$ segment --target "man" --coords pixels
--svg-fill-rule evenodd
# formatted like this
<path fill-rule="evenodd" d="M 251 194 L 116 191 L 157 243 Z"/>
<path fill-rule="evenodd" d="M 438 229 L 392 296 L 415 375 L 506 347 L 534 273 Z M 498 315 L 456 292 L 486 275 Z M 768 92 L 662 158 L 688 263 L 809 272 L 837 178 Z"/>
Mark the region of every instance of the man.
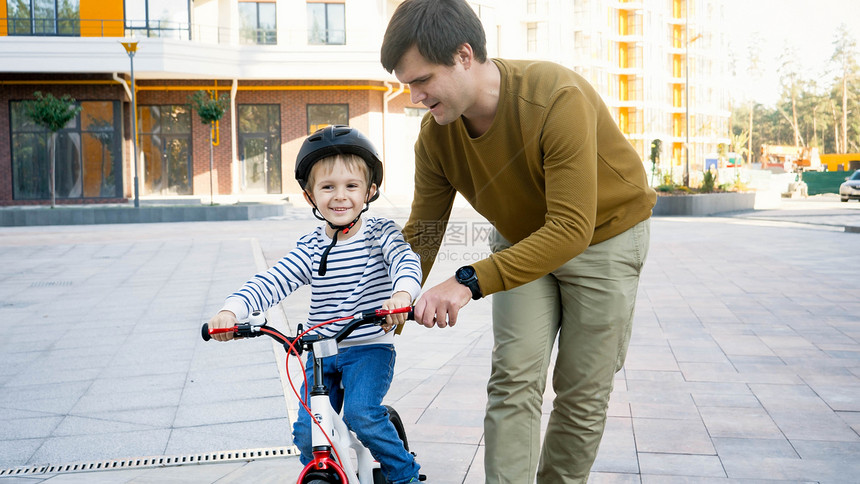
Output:
<path fill-rule="evenodd" d="M 412 100 L 429 108 L 415 146 L 415 192 L 411 215 L 404 229 L 405 238 L 422 257 L 423 274 L 429 274 L 443 234 L 457 191 L 494 226 L 491 257 L 459 269 L 451 278 L 425 291 L 416 304 L 415 318 L 427 327 L 456 325 L 458 310 L 471 300 L 493 294 L 494 345 L 485 424 L 485 466 L 487 483 L 528 483 L 537 478 L 540 483 L 586 482 L 603 432 L 614 374 L 622 367 L 629 340 L 639 276 L 648 249 L 649 219 L 657 195 L 649 186 L 642 161 L 620 131 L 598 94 L 580 75 L 550 62 L 487 59 L 483 26 L 464 0 L 406 0 L 396 9 L 386 31 L 381 51 L 382 65 L 410 88 Z M 556 395 L 542 448 L 539 454 L 542 399 L 551 352 L 557 336 L 559 349 L 552 382 Z"/>

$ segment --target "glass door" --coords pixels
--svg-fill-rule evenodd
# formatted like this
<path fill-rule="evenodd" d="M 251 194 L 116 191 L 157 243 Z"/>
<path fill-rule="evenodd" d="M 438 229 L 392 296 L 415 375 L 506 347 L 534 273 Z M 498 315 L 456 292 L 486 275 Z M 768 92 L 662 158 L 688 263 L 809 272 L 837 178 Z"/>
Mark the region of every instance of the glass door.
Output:
<path fill-rule="evenodd" d="M 239 121 L 238 144 L 241 168 L 241 190 L 246 193 L 269 194 L 282 193 L 280 142 L 280 110 L 278 105 L 239 105 L 237 109 Z"/>
<path fill-rule="evenodd" d="M 242 182 L 243 190 L 247 193 L 267 193 L 267 161 L 269 148 L 265 138 L 257 138 L 246 137 L 242 143 L 242 160 L 243 172 Z"/>
<path fill-rule="evenodd" d="M 140 111 L 140 150 L 144 157 L 143 168 L 142 195 L 192 195 L 191 119 L 188 106 L 168 105 L 166 106 L 141 106 Z"/>

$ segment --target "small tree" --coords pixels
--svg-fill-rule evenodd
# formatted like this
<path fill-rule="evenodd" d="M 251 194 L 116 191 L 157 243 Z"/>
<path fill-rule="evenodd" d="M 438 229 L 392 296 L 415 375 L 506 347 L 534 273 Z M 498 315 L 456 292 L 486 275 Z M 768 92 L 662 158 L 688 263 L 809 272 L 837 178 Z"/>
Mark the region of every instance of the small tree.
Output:
<path fill-rule="evenodd" d="M 223 95 L 219 98 L 210 95 L 207 91 L 199 90 L 190 96 L 192 108 L 197 111 L 202 123 L 210 126 L 210 135 L 209 139 L 210 153 L 210 205 L 214 205 L 214 187 L 213 182 L 214 160 L 214 145 L 215 123 L 219 121 L 227 111 L 229 104 L 229 96 Z"/>
<path fill-rule="evenodd" d="M 654 139 L 651 143 L 649 160 L 652 162 L 652 180 L 651 184 L 653 185 L 654 181 L 654 176 L 656 176 L 658 171 L 657 166 L 659 162 L 661 157 L 661 153 L 662 141 L 659 139 Z"/>
<path fill-rule="evenodd" d="M 66 94 L 58 98 L 49 93 L 44 96 L 39 90 L 34 93 L 35 100 L 28 100 L 23 102 L 24 113 L 37 124 L 47 129 L 51 134 L 49 149 L 50 162 L 49 179 L 51 198 L 51 208 L 55 207 L 56 195 L 55 191 L 56 177 L 56 155 L 57 133 L 80 112 L 81 106 L 77 105 L 75 100 Z"/>

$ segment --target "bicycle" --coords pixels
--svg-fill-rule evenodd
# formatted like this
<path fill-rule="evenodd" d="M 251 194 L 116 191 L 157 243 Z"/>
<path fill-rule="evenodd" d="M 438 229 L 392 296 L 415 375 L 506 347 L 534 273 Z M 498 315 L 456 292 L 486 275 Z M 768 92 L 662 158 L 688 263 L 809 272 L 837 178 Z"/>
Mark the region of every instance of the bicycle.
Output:
<path fill-rule="evenodd" d="M 324 322 L 305 330 L 298 324 L 296 337 L 288 337 L 276 329 L 268 326 L 265 315 L 255 310 L 246 322 L 228 328 L 209 330 L 208 323 L 202 324 L 201 335 L 204 341 L 209 341 L 212 334 L 233 332 L 234 337 L 248 338 L 266 335 L 281 343 L 288 354 L 300 357 L 303 351 L 313 351 L 313 386 L 310 392 L 310 407 L 289 380 L 292 388 L 303 408 L 311 414 L 313 459 L 304 467 L 298 478 L 297 484 L 387 484 L 388 480 L 382 473 L 379 462 L 374 459 L 369 451 L 349 429 L 339 413 L 332 407 L 329 398 L 329 389 L 323 384 L 322 359 L 339 353 L 337 343 L 344 339 L 356 328 L 364 324 L 383 325 L 386 315 L 407 313 L 407 320 L 415 319 L 411 307 L 390 310 L 378 309 Z M 385 404 L 389 418 L 405 448 L 409 452 L 408 442 L 402 420 L 396 410 Z M 333 336 L 325 337 L 312 331 L 327 324 L 342 321 L 350 321 Z M 289 374 L 289 358 L 287 358 L 287 374 Z M 422 475 L 420 480 L 424 481 L 427 477 Z"/>

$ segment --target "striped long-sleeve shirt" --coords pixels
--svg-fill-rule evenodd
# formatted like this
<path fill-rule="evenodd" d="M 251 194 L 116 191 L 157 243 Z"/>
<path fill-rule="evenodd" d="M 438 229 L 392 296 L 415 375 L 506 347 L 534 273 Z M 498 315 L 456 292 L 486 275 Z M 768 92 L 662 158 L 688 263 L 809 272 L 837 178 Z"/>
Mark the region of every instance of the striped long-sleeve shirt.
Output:
<path fill-rule="evenodd" d="M 257 274 L 226 299 L 223 309 L 231 311 L 241 320 L 255 310 L 266 311 L 303 285 L 311 284 L 311 296 L 308 324 L 313 325 L 329 320 L 379 308 L 394 292 L 407 291 L 414 300 L 419 295 L 422 276 L 419 258 L 404 241 L 399 229 L 393 221 L 382 218 L 368 218 L 363 220 L 358 232 L 346 241 L 339 240 L 328 255 L 325 276 L 318 275 L 321 254 L 332 243 L 322 226 L 298 240 L 295 248 L 269 269 Z M 391 342 L 394 331 L 385 334 L 379 326 L 365 325 L 356 329 L 341 345 L 345 345 Z M 327 337 L 337 332 L 346 322 L 326 325 L 318 330 Z"/>

